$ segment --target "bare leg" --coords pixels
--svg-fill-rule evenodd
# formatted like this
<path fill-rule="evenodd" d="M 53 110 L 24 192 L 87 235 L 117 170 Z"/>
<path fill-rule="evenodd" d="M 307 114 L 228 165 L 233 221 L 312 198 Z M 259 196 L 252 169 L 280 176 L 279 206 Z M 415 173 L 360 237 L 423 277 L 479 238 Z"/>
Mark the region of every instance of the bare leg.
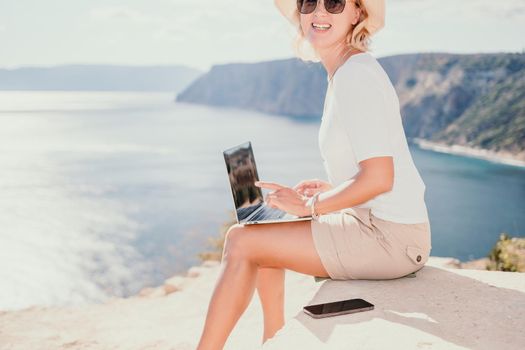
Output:
<path fill-rule="evenodd" d="M 284 326 L 284 294 L 285 290 L 284 286 L 285 276 L 285 270 L 282 268 L 260 267 L 258 273 L 257 282 L 256 284 L 259 297 L 262 305 L 264 316 L 264 332 L 262 342 L 263 343 L 268 339 L 274 336 L 275 333 Z"/>
<path fill-rule="evenodd" d="M 249 261 L 231 256 L 226 253 L 223 258 L 221 273 L 217 282 L 210 302 L 203 332 L 197 350 L 222 349 L 235 325 L 242 314 L 250 302 L 254 292 L 258 269 L 257 265 Z"/>
<path fill-rule="evenodd" d="M 197 349 L 222 349 L 235 325 L 251 301 L 256 285 L 259 268 L 264 267 L 284 268 L 315 276 L 328 276 L 314 246 L 309 221 L 247 226 L 235 224 L 227 232 L 222 263 L 221 272 L 210 301 L 207 315 L 202 335 Z"/>

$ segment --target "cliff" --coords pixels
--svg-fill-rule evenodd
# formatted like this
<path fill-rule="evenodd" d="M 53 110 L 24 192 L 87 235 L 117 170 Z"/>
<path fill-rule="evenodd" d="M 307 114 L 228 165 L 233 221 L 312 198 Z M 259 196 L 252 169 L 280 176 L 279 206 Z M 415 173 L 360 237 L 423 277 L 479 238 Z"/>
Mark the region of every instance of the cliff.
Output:
<path fill-rule="evenodd" d="M 377 58 L 389 76 L 399 97 L 402 119 L 408 139 L 419 138 L 445 145 L 457 145 L 511 154 L 517 159 L 525 160 L 525 53 L 456 54 L 440 53 L 416 53 Z M 246 64 L 229 64 L 213 66 L 211 70 L 197 79 L 178 95 L 176 101 L 239 108 L 309 120 L 320 120 L 326 89 L 326 72 L 320 63 L 304 62 L 292 57 L 292 59 Z"/>

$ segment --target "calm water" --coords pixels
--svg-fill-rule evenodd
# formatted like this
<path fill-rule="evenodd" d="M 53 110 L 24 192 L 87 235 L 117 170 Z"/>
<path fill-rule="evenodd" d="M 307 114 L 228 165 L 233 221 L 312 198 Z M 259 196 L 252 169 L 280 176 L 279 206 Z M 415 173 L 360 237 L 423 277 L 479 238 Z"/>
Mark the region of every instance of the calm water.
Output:
<path fill-rule="evenodd" d="M 198 263 L 197 253 L 209 249 L 207 239 L 218 235 L 220 226 L 232 219 L 232 200 L 221 150 L 248 140 L 252 141 L 261 179 L 292 185 L 305 178 L 325 177 L 317 143 L 318 123 L 304 123 L 254 112 L 173 103 L 173 95 L 161 93 L 35 92 L 0 92 L 0 281 L 0 309 L 17 309 L 35 304 L 50 305 L 103 301 L 110 294 L 129 295 L 148 285 L 156 285 L 168 277 Z M 432 228 L 432 255 L 456 257 L 463 260 L 485 256 L 502 232 L 520 236 L 525 235 L 525 169 L 414 148 L 410 151 L 427 187 L 426 197 Z"/>

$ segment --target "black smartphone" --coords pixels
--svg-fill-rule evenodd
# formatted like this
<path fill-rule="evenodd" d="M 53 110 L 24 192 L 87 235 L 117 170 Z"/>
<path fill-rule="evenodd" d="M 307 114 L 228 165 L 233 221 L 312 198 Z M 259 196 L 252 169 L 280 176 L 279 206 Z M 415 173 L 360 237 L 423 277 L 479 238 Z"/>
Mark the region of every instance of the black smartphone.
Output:
<path fill-rule="evenodd" d="M 303 311 L 309 315 L 315 318 L 320 318 L 353 313 L 365 311 L 374 309 L 374 305 L 362 299 L 359 298 L 355 299 L 350 299 L 320 304 L 310 305 L 303 307 Z"/>

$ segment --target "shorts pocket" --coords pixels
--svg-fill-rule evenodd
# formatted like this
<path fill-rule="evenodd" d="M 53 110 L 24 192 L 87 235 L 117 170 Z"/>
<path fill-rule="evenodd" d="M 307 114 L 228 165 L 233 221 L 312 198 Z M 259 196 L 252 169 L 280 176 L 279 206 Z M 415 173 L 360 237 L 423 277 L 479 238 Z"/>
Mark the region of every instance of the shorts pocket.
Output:
<path fill-rule="evenodd" d="M 424 250 L 416 246 L 410 246 L 410 245 L 406 247 L 406 252 L 408 256 L 409 256 L 413 263 L 419 266 L 423 265 L 427 260 Z"/>

